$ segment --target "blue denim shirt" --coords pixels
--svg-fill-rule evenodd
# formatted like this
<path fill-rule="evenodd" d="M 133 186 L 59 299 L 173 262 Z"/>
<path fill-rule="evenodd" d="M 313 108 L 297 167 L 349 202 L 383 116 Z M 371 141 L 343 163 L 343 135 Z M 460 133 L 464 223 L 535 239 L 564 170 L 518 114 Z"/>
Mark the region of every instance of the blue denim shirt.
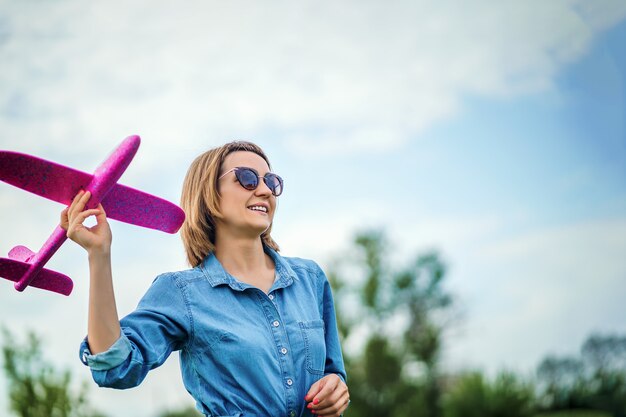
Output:
<path fill-rule="evenodd" d="M 194 398 L 198 409 L 207 416 L 310 416 L 304 397 L 313 383 L 328 374 L 336 373 L 345 381 L 346 377 L 338 335 L 334 306 L 330 287 L 325 275 L 316 262 L 297 258 L 286 258 L 266 247 L 275 264 L 276 279 L 268 294 L 229 275 L 213 254 L 193 269 L 159 275 L 140 302 L 136 310 L 121 320 L 122 334 L 108 351 L 91 355 L 85 338 L 80 348 L 81 360 L 90 367 L 97 385 L 122 389 L 138 386 L 149 371 L 161 365 L 173 351 L 179 350 L 182 376 L 185 387 Z"/>

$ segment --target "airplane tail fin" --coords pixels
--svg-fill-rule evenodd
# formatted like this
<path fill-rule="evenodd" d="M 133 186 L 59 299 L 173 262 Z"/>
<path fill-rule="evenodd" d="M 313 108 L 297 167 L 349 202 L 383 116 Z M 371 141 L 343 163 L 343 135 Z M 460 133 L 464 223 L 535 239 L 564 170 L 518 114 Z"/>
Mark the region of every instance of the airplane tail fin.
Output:
<path fill-rule="evenodd" d="M 36 254 L 25 246 L 18 245 L 13 248 L 9 251 L 9 258 L 15 260 L 23 262 L 29 262 L 32 258 Z"/>
<path fill-rule="evenodd" d="M 0 258 L 0 277 L 8 279 L 12 281 L 17 282 L 29 271 L 31 264 L 18 259 L 19 256 L 23 259 L 30 259 L 34 253 L 23 246 L 18 246 L 10 251 L 9 256 L 13 259 L 7 258 Z M 39 271 L 35 278 L 31 281 L 29 285 L 34 287 L 59 293 L 65 295 L 69 295 L 73 288 L 73 282 L 69 277 L 54 271 L 43 268 Z"/>

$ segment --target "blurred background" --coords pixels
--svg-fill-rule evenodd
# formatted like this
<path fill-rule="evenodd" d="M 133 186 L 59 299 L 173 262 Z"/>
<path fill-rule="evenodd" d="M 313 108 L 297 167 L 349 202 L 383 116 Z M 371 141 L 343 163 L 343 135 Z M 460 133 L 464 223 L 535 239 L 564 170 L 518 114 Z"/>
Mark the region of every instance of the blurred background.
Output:
<path fill-rule="evenodd" d="M 603 410 L 610 415 L 626 415 L 626 2 L 618 0 L 492 1 L 227 1 L 153 1 L 0 0 L 0 149 L 28 153 L 91 173 L 126 136 L 139 134 L 143 145 L 120 182 L 177 203 L 186 169 L 199 153 L 233 139 L 253 140 L 266 150 L 275 171 L 286 179 L 272 233 L 285 255 L 316 259 L 333 281 L 354 401 L 346 416 L 512 416 L 578 408 Z M 117 391 L 97 388 L 78 358 L 78 346 L 86 332 L 88 266 L 84 250 L 68 241 L 47 265 L 72 277 L 76 286 L 70 298 L 31 288 L 19 294 L 8 280 L 0 283 L 0 323 L 4 328 L 4 373 L 0 378 L 0 414 L 19 415 L 15 391 L 31 372 L 67 393 L 72 415 L 87 415 L 85 404 L 104 415 L 145 417 L 190 415 L 193 401 L 182 386 L 176 354 L 135 390 Z M 187 268 L 179 237 L 112 221 L 114 274 L 119 314 L 129 314 L 157 274 Z M 0 182 L 0 252 L 4 257 L 17 243 L 38 251 L 58 222 L 62 206 Z M 32 402 L 39 388 L 24 397 Z"/>

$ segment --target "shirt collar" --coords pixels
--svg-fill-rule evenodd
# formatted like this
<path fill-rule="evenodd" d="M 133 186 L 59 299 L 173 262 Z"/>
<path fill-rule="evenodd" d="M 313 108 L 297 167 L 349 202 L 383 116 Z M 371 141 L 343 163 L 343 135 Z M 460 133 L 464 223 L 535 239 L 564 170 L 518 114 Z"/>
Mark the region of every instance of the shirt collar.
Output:
<path fill-rule="evenodd" d="M 213 253 L 210 253 L 204 260 L 200 266 L 201 269 L 212 287 L 220 285 L 228 285 L 235 290 L 242 291 L 251 286 L 241 282 L 227 272 Z M 263 244 L 264 250 L 272 259 L 275 265 L 276 279 L 270 291 L 286 287 L 292 284 L 294 280 L 297 276 L 286 260 L 275 251 Z"/>

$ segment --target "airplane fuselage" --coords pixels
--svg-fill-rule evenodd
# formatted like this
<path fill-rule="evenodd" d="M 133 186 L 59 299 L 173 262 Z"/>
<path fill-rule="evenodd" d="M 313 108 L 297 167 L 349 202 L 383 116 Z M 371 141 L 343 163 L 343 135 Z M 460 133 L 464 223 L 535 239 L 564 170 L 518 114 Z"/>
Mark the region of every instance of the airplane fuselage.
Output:
<path fill-rule="evenodd" d="M 85 208 L 86 209 L 96 208 L 100 202 L 104 199 L 109 191 L 113 188 L 127 168 L 138 150 L 140 144 L 140 140 L 139 136 L 130 136 L 123 141 L 101 165 L 94 172 L 93 178 L 89 184 L 85 186 L 84 190 L 91 192 L 91 197 Z M 15 289 L 22 292 L 32 281 L 43 268 L 48 261 L 67 239 L 66 231 L 58 225 L 43 245 L 41 249 L 27 261 L 31 264 L 28 270 L 14 285 Z M 76 194 L 81 190 L 78 189 L 73 192 Z"/>

